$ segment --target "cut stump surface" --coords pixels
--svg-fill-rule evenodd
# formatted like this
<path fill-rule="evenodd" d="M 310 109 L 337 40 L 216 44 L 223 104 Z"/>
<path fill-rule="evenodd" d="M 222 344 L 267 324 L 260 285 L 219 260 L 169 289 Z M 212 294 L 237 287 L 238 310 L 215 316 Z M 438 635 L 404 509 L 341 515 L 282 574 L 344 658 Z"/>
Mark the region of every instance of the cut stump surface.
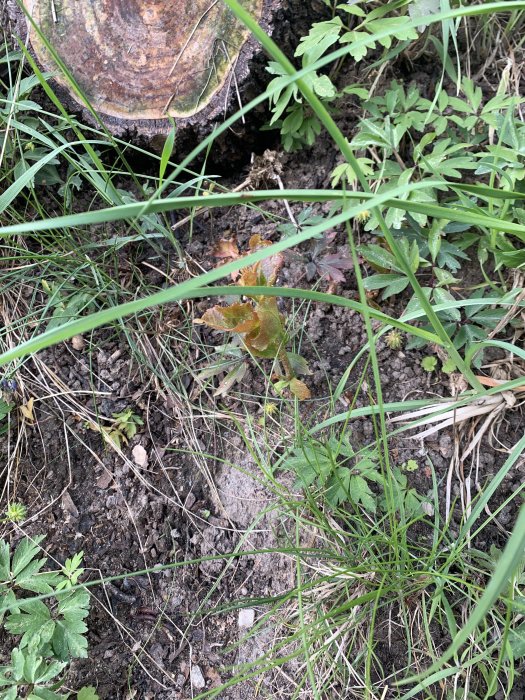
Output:
<path fill-rule="evenodd" d="M 249 32 L 239 23 L 221 0 L 62 0 L 58 3 L 51 0 L 24 0 L 25 7 L 39 30 L 29 24 L 30 45 L 40 64 L 52 72 L 57 83 L 78 101 L 82 102 L 67 76 L 58 67 L 46 43 L 50 44 L 95 111 L 110 117 L 108 126 L 118 127 L 122 120 L 138 123 L 164 120 L 171 116 L 176 120 L 195 122 L 208 119 L 224 108 L 229 94 L 237 89 L 237 82 L 247 76 L 246 64 L 253 52 Z M 267 8 L 281 5 L 277 0 L 244 0 L 243 6 L 260 20 Z"/>

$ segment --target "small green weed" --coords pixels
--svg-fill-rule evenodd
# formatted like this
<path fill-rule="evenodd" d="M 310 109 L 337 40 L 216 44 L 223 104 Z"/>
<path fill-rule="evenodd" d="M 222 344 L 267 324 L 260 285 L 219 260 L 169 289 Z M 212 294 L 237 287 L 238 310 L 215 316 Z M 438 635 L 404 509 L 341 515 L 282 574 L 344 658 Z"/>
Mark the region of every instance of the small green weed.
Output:
<path fill-rule="evenodd" d="M 102 433 L 105 438 L 116 444 L 119 449 L 126 444 L 136 435 L 139 427 L 143 425 L 143 421 L 138 415 L 134 413 L 132 407 L 120 412 L 112 414 L 113 423 L 111 427 L 103 429 Z"/>
<path fill-rule="evenodd" d="M 360 1 L 353 3 L 341 3 L 336 5 L 337 14 L 331 19 L 313 24 L 308 34 L 302 38 L 295 52 L 295 56 L 300 59 L 302 69 L 310 66 L 337 44 L 350 46 L 350 55 L 355 62 L 362 60 L 368 53 L 379 45 L 386 49 L 390 49 L 393 43 L 418 38 L 416 29 L 408 25 L 411 19 L 407 16 L 387 16 L 391 9 L 389 4 L 383 7 L 377 7 L 367 14 L 363 8 L 365 3 Z M 321 131 L 321 122 L 301 96 L 296 84 L 286 85 L 287 73 L 277 61 L 271 61 L 267 69 L 269 73 L 276 76 L 271 82 L 269 87 L 277 89 L 271 99 L 273 116 L 268 127 L 280 129 L 284 149 L 290 151 L 306 146 L 311 146 Z M 339 92 L 329 76 L 312 70 L 305 79 L 310 87 L 329 109 L 336 98 L 345 93 L 366 95 L 366 91 L 350 86 Z M 375 34 L 389 29 L 393 31 L 391 36 L 376 39 Z M 367 39 L 364 45 L 352 49 L 352 45 L 362 39 Z M 332 2 L 326 2 L 327 6 L 332 6 Z"/>
<path fill-rule="evenodd" d="M 480 341 L 486 340 L 491 331 L 496 328 L 505 315 L 506 311 L 504 307 L 495 307 L 493 303 L 484 302 L 485 289 L 476 289 L 467 298 L 471 300 L 479 300 L 480 304 L 466 305 L 463 309 L 451 308 L 438 312 L 438 316 L 442 321 L 447 332 L 452 339 L 453 344 L 456 349 L 464 348 L 466 352 Z M 455 300 L 451 293 L 439 288 L 423 288 L 425 295 L 436 304 L 443 304 Z M 419 348 L 425 346 L 425 341 L 421 342 L 419 338 L 412 335 L 407 344 L 407 349 Z M 474 367 L 479 368 L 483 361 L 483 352 L 479 351 L 473 361 Z M 417 299 L 412 299 L 407 306 L 407 312 L 415 310 L 419 305 Z M 455 364 L 449 359 L 446 363 L 446 372 L 454 371 Z M 426 325 L 422 327 L 428 328 L 430 326 Z"/>
<path fill-rule="evenodd" d="M 18 523 L 23 521 L 27 516 L 27 510 L 26 506 L 22 503 L 18 502 L 11 502 L 7 507 L 5 512 L 5 516 L 0 522 L 5 523 L 9 522 L 14 523 Z"/>
<path fill-rule="evenodd" d="M 87 658 L 86 619 L 89 611 L 90 595 L 85 589 L 70 590 L 78 581 L 83 572 L 81 566 L 82 552 L 67 560 L 61 571 L 49 572 L 42 571 L 48 560 L 44 557 L 39 559 L 41 536 L 31 539 L 25 537 L 11 554 L 8 542 L 0 539 L 0 620 L 6 632 L 17 638 L 17 645 L 12 649 L 10 662 L 0 668 L 0 686 L 4 700 L 16 700 L 20 698 L 31 698 L 45 700 L 60 700 L 70 697 L 70 693 L 59 692 L 66 670 L 72 658 Z M 98 698 L 93 689 L 83 689 L 76 698 Z M 44 600 L 36 600 L 23 596 L 27 592 L 50 595 Z"/>
<path fill-rule="evenodd" d="M 389 506 L 386 499 L 385 490 L 391 488 L 381 470 L 377 451 L 372 447 L 357 451 L 354 450 L 347 435 L 340 439 L 333 436 L 326 441 L 317 441 L 310 439 L 285 457 L 280 467 L 291 470 L 297 475 L 296 488 L 307 489 L 315 485 L 318 494 L 324 498 L 329 506 L 334 509 L 347 503 L 373 514 L 387 513 Z M 405 464 L 402 469 L 395 467 L 392 471 L 392 495 L 394 508 L 399 512 L 404 511 L 412 517 L 418 512 L 422 515 L 421 504 L 426 500 L 407 484 L 407 478 L 403 471 L 412 471 L 412 465 Z M 377 485 L 375 490 L 370 487 L 372 483 Z"/>
<path fill-rule="evenodd" d="M 287 389 L 300 400 L 308 399 L 311 393 L 305 383 L 297 378 L 297 374 L 308 374 L 308 368 L 304 359 L 296 354 L 286 350 L 288 339 L 283 315 L 279 312 L 277 297 L 245 294 L 250 301 L 242 303 L 236 302 L 228 306 L 215 306 L 207 311 L 196 323 L 204 324 L 219 331 L 236 333 L 247 351 L 254 357 L 259 358 L 274 359 L 278 365 L 276 381 L 273 386 L 280 395 Z M 283 254 L 276 254 L 268 257 L 259 263 L 244 268 L 239 276 L 235 276 L 236 285 L 244 287 L 261 286 L 273 286 L 283 262 Z M 241 257 L 235 245 L 228 241 L 221 241 L 224 251 L 220 256 L 226 258 Z M 254 252 L 271 244 L 256 235 L 250 239 L 249 246 L 250 252 Z M 239 371 L 236 366 L 228 376 L 233 381 L 238 381 Z"/>
<path fill-rule="evenodd" d="M 434 372 L 437 366 L 437 358 L 434 356 L 425 356 L 421 361 L 421 366 L 426 372 L 430 373 Z"/>
<path fill-rule="evenodd" d="M 350 502 L 356 506 L 360 505 L 369 512 L 376 513 L 377 500 L 368 482 L 383 484 L 383 479 L 373 454 L 356 455 L 348 439 L 344 438 L 340 441 L 333 437 L 326 442 L 310 441 L 295 449 L 285 460 L 282 466 L 294 472 L 297 476 L 296 488 L 306 488 L 315 484 L 332 508 L 343 502 Z"/>

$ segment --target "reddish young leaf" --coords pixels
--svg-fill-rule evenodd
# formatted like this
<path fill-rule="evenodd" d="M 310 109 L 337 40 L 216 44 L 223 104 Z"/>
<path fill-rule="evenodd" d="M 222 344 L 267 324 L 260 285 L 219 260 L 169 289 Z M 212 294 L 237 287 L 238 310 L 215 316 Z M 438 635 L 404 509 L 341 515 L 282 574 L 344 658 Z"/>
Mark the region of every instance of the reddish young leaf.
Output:
<path fill-rule="evenodd" d="M 237 303 L 227 307 L 215 306 L 207 310 L 201 318 L 194 321 L 197 323 L 202 323 L 221 331 L 231 331 L 241 333 L 249 332 L 258 326 L 259 320 L 250 303 Z"/>
<path fill-rule="evenodd" d="M 260 271 L 266 285 L 271 286 L 275 284 L 279 272 L 284 262 L 284 257 L 282 253 L 278 253 L 268 257 L 261 261 L 260 266 Z"/>
<path fill-rule="evenodd" d="M 275 357 L 282 351 L 286 341 L 286 336 L 281 315 L 278 310 L 276 297 L 262 297 L 256 307 L 256 313 L 259 321 L 258 326 L 251 331 L 243 340 L 248 350 L 255 356 L 270 358 Z"/>
<path fill-rule="evenodd" d="M 232 239 L 221 239 L 214 247 L 212 251 L 213 256 L 220 259 L 236 259 L 240 257 L 240 253 L 236 244 Z"/>
<path fill-rule="evenodd" d="M 260 262 L 253 266 L 255 272 L 258 280 L 257 284 L 263 286 L 270 286 L 275 283 L 278 273 L 282 266 L 284 261 L 284 257 L 282 253 L 277 253 L 266 258 Z M 249 245 L 251 253 L 269 246 L 272 242 L 261 239 L 260 235 L 256 234 L 250 238 Z M 243 286 L 249 286 L 246 282 Z"/>
<path fill-rule="evenodd" d="M 329 281 L 341 283 L 345 281 L 345 275 L 342 271 L 351 269 L 353 266 L 352 260 L 345 255 L 333 254 L 328 254 L 317 260 L 317 268 L 321 275 Z"/>
<path fill-rule="evenodd" d="M 259 286 L 260 282 L 258 274 L 258 265 L 254 265 L 243 269 L 240 274 L 238 281 L 238 286 Z"/>

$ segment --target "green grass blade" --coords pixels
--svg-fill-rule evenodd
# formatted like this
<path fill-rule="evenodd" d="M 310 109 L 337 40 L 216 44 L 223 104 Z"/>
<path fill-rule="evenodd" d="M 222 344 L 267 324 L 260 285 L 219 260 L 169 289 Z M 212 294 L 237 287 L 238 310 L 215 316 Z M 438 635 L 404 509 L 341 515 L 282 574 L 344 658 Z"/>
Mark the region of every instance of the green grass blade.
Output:
<path fill-rule="evenodd" d="M 410 677 L 399 682 L 397 686 L 419 683 L 433 674 L 440 672 L 442 668 L 449 660 L 455 656 L 482 622 L 498 598 L 499 594 L 507 585 L 511 577 L 523 560 L 523 555 L 525 547 L 525 507 L 522 507 L 519 514 L 511 536 L 507 543 L 493 575 L 485 589 L 483 594 L 466 623 L 454 639 L 445 653 L 423 673 Z M 516 447 L 521 444 L 521 452 L 525 447 L 525 435 Z M 409 699 L 412 695 L 406 694 L 401 700 Z"/>

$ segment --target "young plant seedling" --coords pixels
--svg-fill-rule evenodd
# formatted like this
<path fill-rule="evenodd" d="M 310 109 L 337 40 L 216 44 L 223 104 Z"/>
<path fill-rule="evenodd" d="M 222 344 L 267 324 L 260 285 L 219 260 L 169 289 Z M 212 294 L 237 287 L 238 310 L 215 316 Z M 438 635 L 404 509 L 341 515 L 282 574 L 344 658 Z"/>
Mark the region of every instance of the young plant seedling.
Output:
<path fill-rule="evenodd" d="M 104 431 L 104 436 L 116 444 L 119 449 L 136 435 L 138 427 L 143 425 L 142 419 L 131 410 L 133 409 L 129 408 L 121 412 L 112 414 L 113 424 L 107 431 Z"/>
<path fill-rule="evenodd" d="M 203 324 L 223 332 L 232 332 L 238 334 L 244 347 L 254 358 L 275 359 L 277 366 L 277 382 L 273 385 L 279 394 L 287 389 L 300 400 L 310 398 L 310 392 L 305 383 L 297 378 L 297 374 L 308 374 L 308 368 L 303 358 L 286 350 L 288 339 L 283 315 L 279 312 L 277 298 L 272 296 L 246 294 L 248 301 L 234 303 L 228 306 L 215 306 L 205 312 L 201 319 L 195 319 L 195 323 Z M 283 256 L 279 253 L 243 269 L 239 276 L 235 278 L 235 284 L 242 287 L 265 286 L 273 286 L 283 262 Z M 249 242 L 250 254 L 271 244 L 267 241 L 262 240 L 259 235 L 253 235 Z M 220 255 L 234 259 L 240 256 L 235 245 L 229 242 L 228 255 Z M 223 244 L 222 249 L 227 249 Z"/>

